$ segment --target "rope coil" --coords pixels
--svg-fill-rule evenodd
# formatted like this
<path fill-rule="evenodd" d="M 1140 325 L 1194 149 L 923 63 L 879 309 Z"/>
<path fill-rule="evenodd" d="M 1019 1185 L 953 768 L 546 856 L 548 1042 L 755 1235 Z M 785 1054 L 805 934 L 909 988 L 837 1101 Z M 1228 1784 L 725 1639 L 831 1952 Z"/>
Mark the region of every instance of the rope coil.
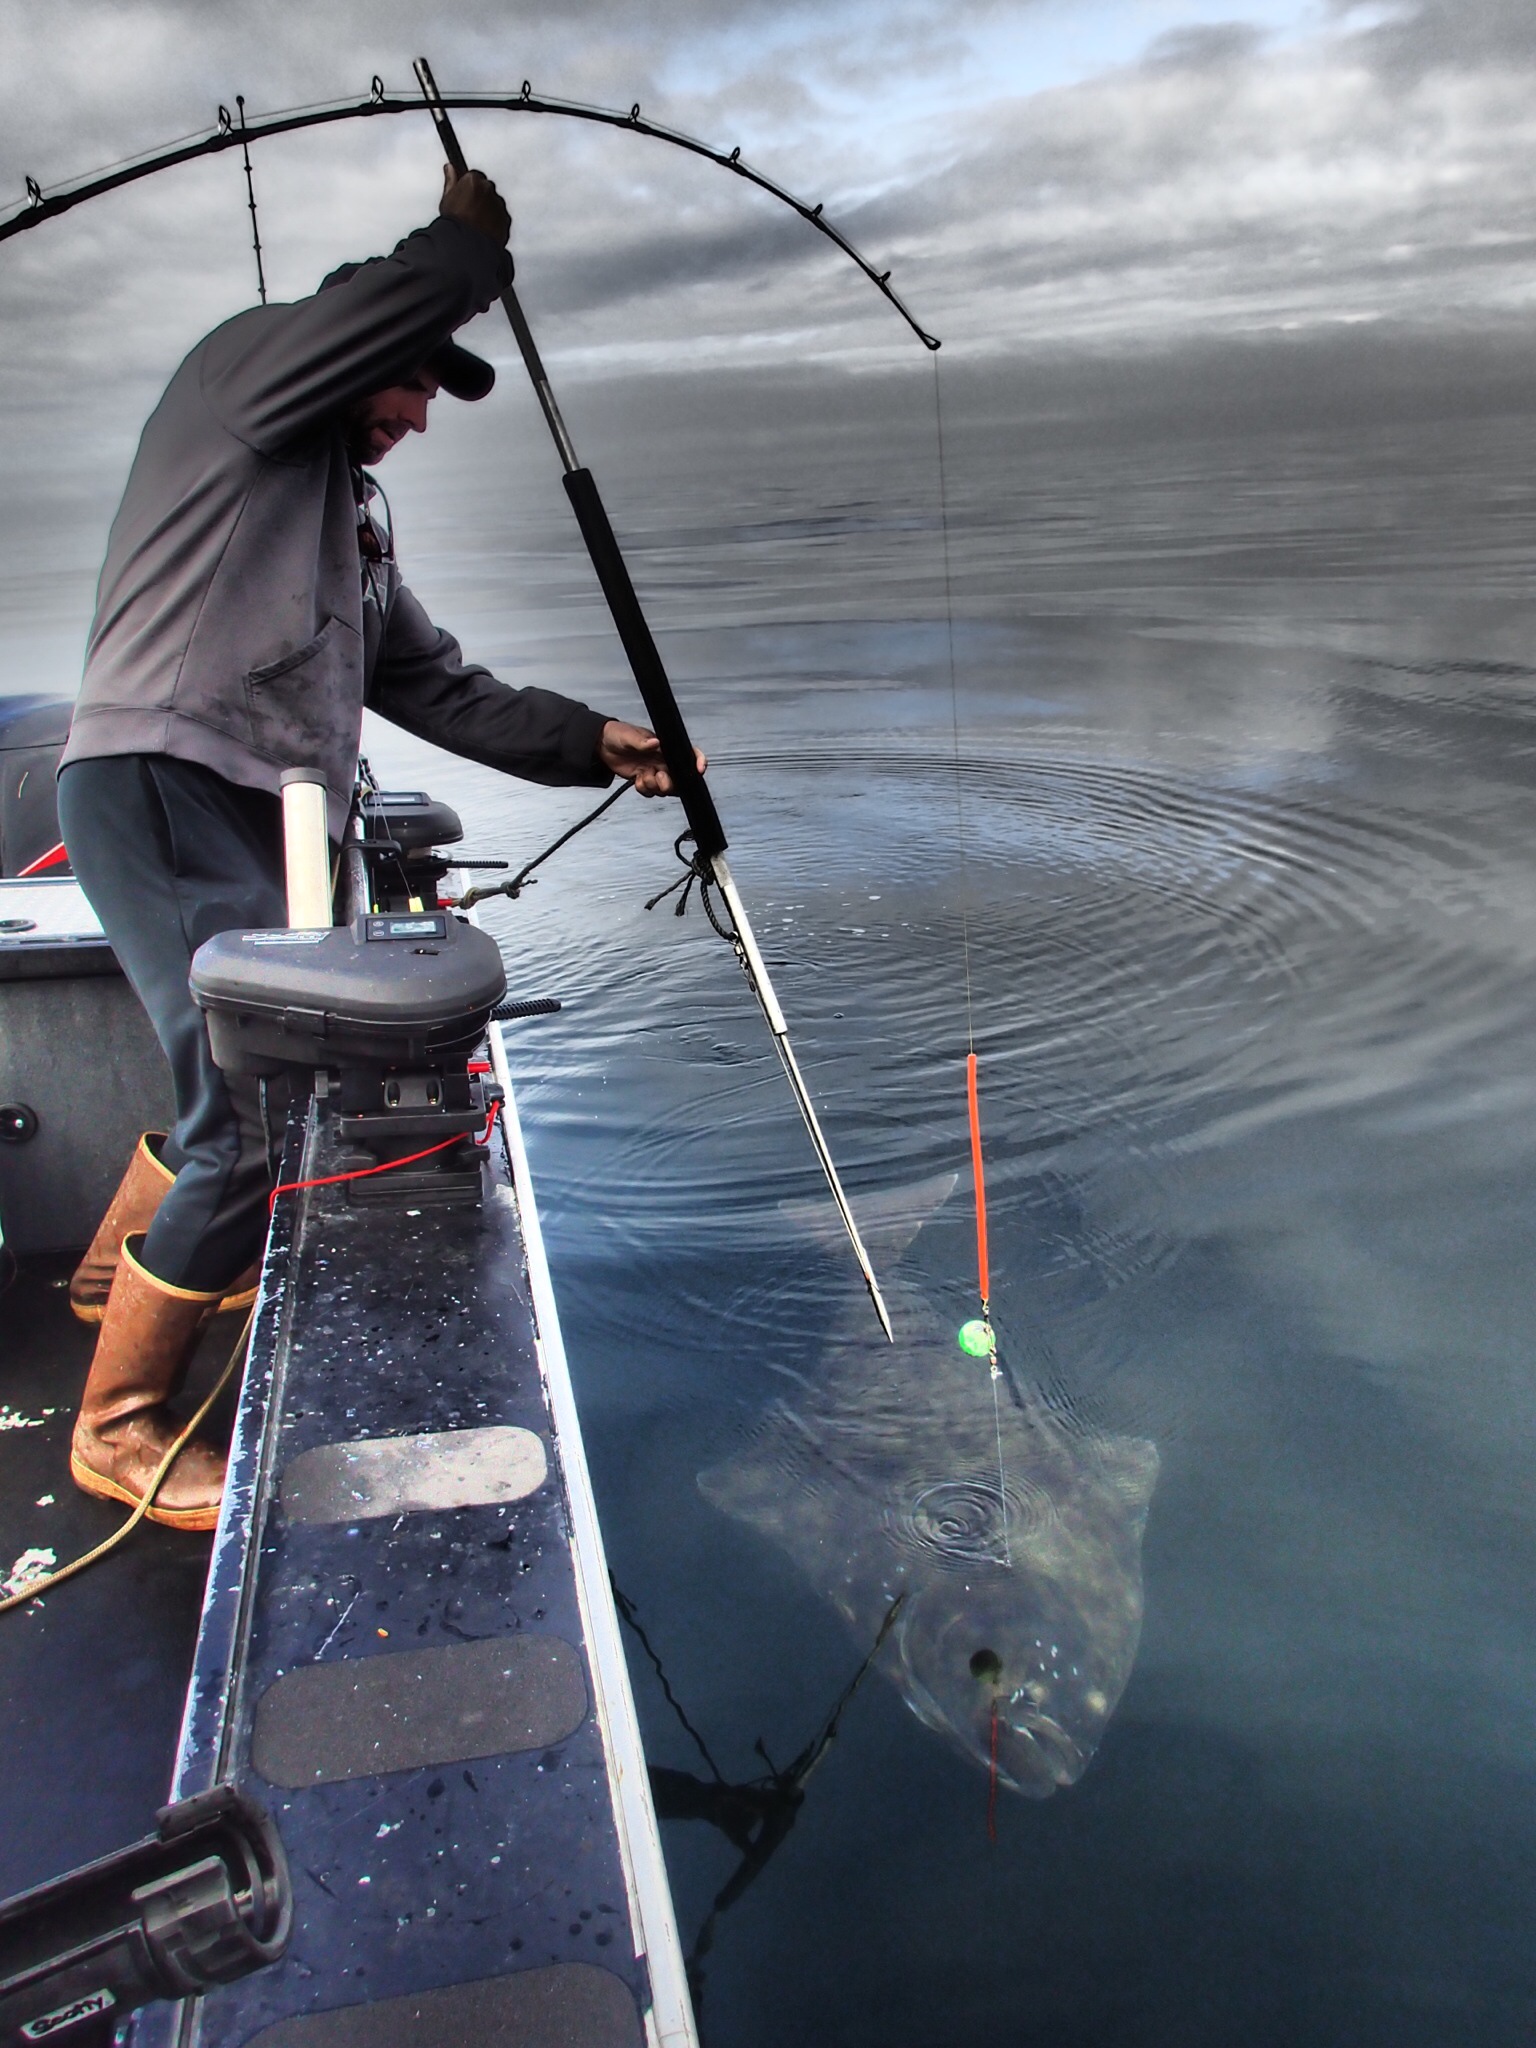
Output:
<path fill-rule="evenodd" d="M 155 1471 L 144 1494 L 129 1516 L 108 1538 L 69 1563 L 49 1573 L 25 1581 L 15 1592 L 0 1600 L 0 1614 L 17 1609 L 86 1569 L 121 1545 L 147 1514 L 172 1466 L 220 1397 L 244 1354 L 254 1317 L 254 1308 L 246 1314 L 236 1343 L 214 1386 L 170 1446 Z"/>
<path fill-rule="evenodd" d="M 0 1614 L 20 1608 L 104 1558 L 122 1544 L 147 1514 L 173 1464 L 205 1419 L 228 1384 L 245 1351 L 254 1317 L 254 1307 L 243 1321 L 236 1343 L 214 1386 L 174 1440 L 157 1467 L 142 1498 L 122 1524 L 101 1543 L 57 1570 L 28 1579 L 0 1601 Z M 268 1209 L 274 1208 L 279 1195 L 356 1179 L 406 1166 L 463 1141 L 460 1135 L 415 1154 L 374 1167 L 310 1180 L 279 1184 L 272 1192 Z M 470 1141 L 478 1151 L 487 1147 L 502 1106 L 499 1100 L 492 1102 L 482 1136 Z"/>

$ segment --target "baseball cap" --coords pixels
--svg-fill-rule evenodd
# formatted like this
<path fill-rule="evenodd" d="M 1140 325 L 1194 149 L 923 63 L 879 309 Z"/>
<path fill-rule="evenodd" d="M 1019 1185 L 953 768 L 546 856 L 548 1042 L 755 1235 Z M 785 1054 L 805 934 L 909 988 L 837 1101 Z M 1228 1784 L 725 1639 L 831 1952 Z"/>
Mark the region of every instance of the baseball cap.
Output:
<path fill-rule="evenodd" d="M 487 396 L 495 384 L 495 369 L 489 362 L 450 339 L 427 357 L 424 365 L 437 380 L 442 390 L 458 400 L 474 402 Z"/>
<path fill-rule="evenodd" d="M 496 374 L 491 364 L 450 338 L 429 353 L 422 364 L 436 379 L 441 389 L 453 398 L 474 403 L 487 396 L 494 386 Z M 361 263 L 349 262 L 337 267 L 324 278 L 319 287 L 320 292 L 346 282 L 364 267 Z"/>

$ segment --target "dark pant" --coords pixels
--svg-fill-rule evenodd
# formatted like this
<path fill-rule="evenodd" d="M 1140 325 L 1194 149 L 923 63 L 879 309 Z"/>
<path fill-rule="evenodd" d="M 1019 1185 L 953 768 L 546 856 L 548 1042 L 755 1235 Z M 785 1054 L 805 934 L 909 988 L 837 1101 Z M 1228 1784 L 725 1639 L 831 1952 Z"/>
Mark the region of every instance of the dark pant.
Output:
<path fill-rule="evenodd" d="M 143 1243 L 142 1263 L 166 1283 L 204 1293 L 223 1289 L 257 1256 L 264 1242 L 271 1178 L 263 1085 L 245 1076 L 226 1076 L 213 1064 L 203 1017 L 189 993 L 188 976 L 193 953 L 204 940 L 225 930 L 281 926 L 286 922 L 280 804 L 276 797 L 230 784 L 207 768 L 164 756 L 125 756 L 77 761 L 63 768 L 59 780 L 59 821 L 76 875 L 155 1031 L 172 1071 L 178 1120 L 164 1156 L 176 1176 Z"/>

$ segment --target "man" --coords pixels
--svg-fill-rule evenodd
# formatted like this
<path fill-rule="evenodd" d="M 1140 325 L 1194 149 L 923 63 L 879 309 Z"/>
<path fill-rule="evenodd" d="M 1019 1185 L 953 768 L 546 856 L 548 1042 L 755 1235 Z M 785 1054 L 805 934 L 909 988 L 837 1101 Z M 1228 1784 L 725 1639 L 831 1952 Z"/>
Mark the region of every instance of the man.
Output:
<path fill-rule="evenodd" d="M 487 177 L 447 172 L 438 217 L 383 258 L 341 268 L 309 300 L 251 309 L 212 332 L 181 364 L 145 429 L 107 547 L 79 702 L 60 770 L 58 811 L 75 871 L 156 1031 L 172 1068 L 178 1121 L 169 1141 L 146 1134 L 70 1291 L 77 1313 L 102 1325 L 72 1443 L 71 1476 L 86 1493 L 138 1504 L 178 1431 L 164 1404 L 178 1391 L 202 1326 L 216 1310 L 247 1304 L 266 1228 L 270 1161 L 258 1084 L 219 1072 L 187 983 L 192 953 L 214 933 L 285 922 L 279 788 L 284 768 L 313 767 L 325 776 L 332 838 L 344 831 L 365 704 L 421 738 L 537 783 L 606 785 L 617 773 L 649 796 L 671 791 L 654 734 L 541 688 L 512 689 L 468 662 L 402 584 L 364 472 L 409 432 L 421 432 L 438 391 L 473 402 L 491 390 L 493 369 L 449 338 L 511 281 L 510 214 Z M 148 1512 L 153 1520 L 192 1530 L 215 1525 L 224 1474 L 217 1452 L 194 1439 L 178 1456 Z"/>

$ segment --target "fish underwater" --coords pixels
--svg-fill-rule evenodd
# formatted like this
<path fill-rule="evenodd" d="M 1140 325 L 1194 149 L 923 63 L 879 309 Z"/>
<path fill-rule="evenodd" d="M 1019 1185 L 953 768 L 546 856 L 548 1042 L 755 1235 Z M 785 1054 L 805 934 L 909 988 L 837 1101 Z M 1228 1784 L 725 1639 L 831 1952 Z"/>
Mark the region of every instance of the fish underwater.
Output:
<path fill-rule="evenodd" d="M 865 1303 L 837 1324 L 818 1378 L 764 1410 L 741 1448 L 697 1476 L 706 1500 L 778 1544 L 850 1625 L 865 1651 L 891 1619 L 877 1663 L 921 1720 L 947 1738 L 1019 1793 L 1041 1799 L 1076 1781 L 1090 1762 L 1128 1680 L 1138 1645 L 1143 1611 L 1141 1541 L 1160 1462 L 1155 1444 L 1143 1438 L 1094 1433 L 1004 1372 L 994 1401 L 988 1363 L 961 1352 L 954 1333 L 920 1289 L 899 1279 L 886 1289 L 896 1343 L 874 1331 Z M 910 1243 L 956 1182 L 948 1175 L 885 1202 L 864 1233 L 887 1261 Z"/>

